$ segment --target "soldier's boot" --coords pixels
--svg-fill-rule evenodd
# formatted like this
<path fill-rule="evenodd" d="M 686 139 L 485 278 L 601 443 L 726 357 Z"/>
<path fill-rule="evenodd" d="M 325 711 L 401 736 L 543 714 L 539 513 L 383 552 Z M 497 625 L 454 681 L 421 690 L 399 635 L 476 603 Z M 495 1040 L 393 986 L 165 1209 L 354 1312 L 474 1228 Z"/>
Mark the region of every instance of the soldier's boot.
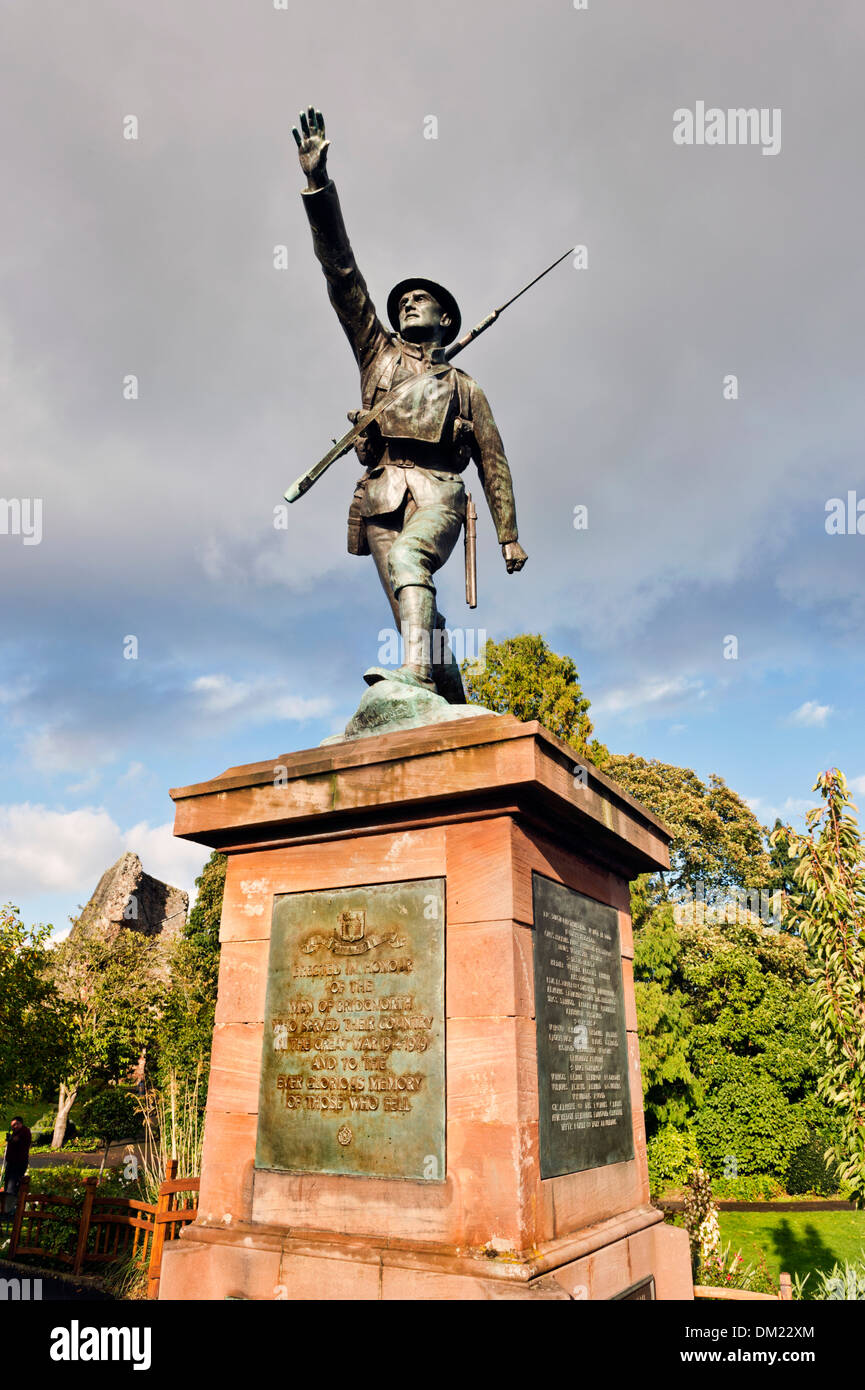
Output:
<path fill-rule="evenodd" d="M 371 685 L 384 679 L 394 680 L 436 692 L 436 684 L 433 678 L 431 657 L 433 628 L 436 615 L 434 591 L 419 585 L 407 585 L 400 590 L 398 597 L 400 625 L 405 663 L 397 670 L 392 671 L 374 666 L 364 673 L 364 680 Z"/>
<path fill-rule="evenodd" d="M 438 694 L 451 704 L 467 704 L 466 697 L 459 667 L 452 653 L 447 638 L 444 618 L 438 613 L 433 634 L 433 676 Z"/>

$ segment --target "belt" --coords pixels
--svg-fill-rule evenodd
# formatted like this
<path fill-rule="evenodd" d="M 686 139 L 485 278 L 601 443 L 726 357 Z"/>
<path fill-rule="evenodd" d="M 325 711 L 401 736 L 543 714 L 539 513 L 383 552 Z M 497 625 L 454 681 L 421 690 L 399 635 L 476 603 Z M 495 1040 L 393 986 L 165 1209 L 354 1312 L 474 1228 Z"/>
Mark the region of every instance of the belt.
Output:
<path fill-rule="evenodd" d="M 376 466 L 383 467 L 388 465 L 406 470 L 416 468 L 423 472 L 428 467 L 431 471 L 452 473 L 454 479 L 460 478 L 460 471 L 443 465 L 438 461 L 429 464 L 419 463 L 414 460 L 396 459 L 389 458 L 386 453 Z"/>

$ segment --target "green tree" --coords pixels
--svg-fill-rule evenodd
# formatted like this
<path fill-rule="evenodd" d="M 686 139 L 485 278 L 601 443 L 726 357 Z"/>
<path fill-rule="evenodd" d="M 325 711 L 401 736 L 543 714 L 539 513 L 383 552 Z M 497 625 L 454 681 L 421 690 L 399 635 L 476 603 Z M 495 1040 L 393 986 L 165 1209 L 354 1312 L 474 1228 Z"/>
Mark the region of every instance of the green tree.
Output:
<path fill-rule="evenodd" d="M 53 951 L 52 972 L 66 1022 L 66 1055 L 51 1146 L 61 1147 L 70 1111 L 82 1087 L 94 1083 L 124 1080 L 152 1043 L 164 993 L 157 942 L 131 929 L 121 928 L 109 937 L 93 926 L 75 922 L 68 938 Z"/>
<path fill-rule="evenodd" d="M 751 923 L 678 926 L 669 906 L 661 906 L 635 938 L 635 985 L 648 1136 L 673 1126 L 681 1130 L 696 1126 L 702 1158 L 718 1176 L 772 1172 L 782 1179 L 793 1151 L 814 1131 L 830 1132 L 832 1112 L 814 1097 L 822 1062 L 811 1032 L 814 1009 L 806 950 L 801 939 Z"/>
<path fill-rule="evenodd" d="M 651 923 L 635 937 L 635 991 L 647 1134 L 651 1136 L 666 1127 L 685 1129 L 700 1099 L 701 1089 L 690 1063 L 690 1037 L 691 1021 L 688 996 L 677 984 L 681 984 L 682 939 L 673 922 L 671 908 L 663 907 L 656 912 Z"/>
<path fill-rule="evenodd" d="M 771 881 L 772 886 L 789 895 L 796 891 L 795 870 L 797 862 L 789 853 L 788 840 L 793 828 L 776 818 L 772 831 L 769 838 L 770 844 L 769 854 Z"/>
<path fill-rule="evenodd" d="M 104 1169 L 106 1158 L 112 1142 L 132 1137 L 140 1127 L 140 1114 L 134 1098 L 125 1087 L 117 1085 L 109 1085 L 97 1092 L 84 1107 L 84 1122 L 87 1128 L 98 1136 L 103 1146 L 103 1154 L 99 1173 Z"/>
<path fill-rule="evenodd" d="M 603 767 L 608 756 L 606 748 L 592 737 L 593 727 L 588 713 L 590 705 L 581 688 L 576 667 L 572 659 L 554 653 L 541 635 L 522 634 L 498 643 L 488 639 L 482 664 L 464 661 L 461 668 L 469 702 L 482 705 L 498 713 L 509 712 L 522 721 L 538 720 L 550 731 L 598 766 Z"/>
<path fill-rule="evenodd" d="M 672 871 L 666 887 L 694 892 L 699 881 L 719 887 L 740 885 L 754 887 L 768 885 L 771 871 L 762 828 L 751 809 L 719 775 L 711 775 L 706 784 L 691 770 L 632 754 L 611 756 L 606 771 L 629 792 L 664 821 L 674 835 L 671 848 Z"/>
<path fill-rule="evenodd" d="M 828 1065 L 818 1084 L 818 1095 L 834 1110 L 839 1128 L 838 1139 L 827 1148 L 827 1158 L 837 1163 L 841 1176 L 860 1205 L 865 1201 L 865 861 L 854 805 L 843 772 L 835 768 L 820 775 L 812 790 L 820 792 L 823 804 L 807 812 L 805 835 L 784 827 L 774 830 L 771 841 L 796 861 L 794 876 L 796 890 L 787 897 L 784 914 L 803 937 L 813 962 L 813 987 L 818 1009 L 813 1027 Z"/>
<path fill-rule="evenodd" d="M 168 1087 L 173 1077 L 185 1084 L 207 1075 L 212 1042 L 220 956 L 219 934 L 227 861 L 226 855 L 214 851 L 196 882 L 198 893 L 181 938 L 174 946 L 171 956 L 171 982 L 160 1021 L 158 1036 L 158 1073 L 161 1086 Z M 202 1106 L 206 1098 L 206 1084 L 197 1090 Z"/>
<path fill-rule="evenodd" d="M 15 906 L 0 906 L 0 1095 L 13 1096 L 27 1089 L 42 1090 L 56 1085 L 63 1067 L 66 1034 L 62 1010 L 51 976 L 50 926 L 25 927 Z"/>
<path fill-rule="evenodd" d="M 667 825 L 672 834 L 670 874 L 641 876 L 632 887 L 632 912 L 635 928 L 644 924 L 654 907 L 673 898 L 694 895 L 701 884 L 707 893 L 737 887 L 768 890 L 774 881 L 761 825 L 743 799 L 716 774 L 704 782 L 691 770 L 634 755 L 612 754 L 604 770 Z"/>

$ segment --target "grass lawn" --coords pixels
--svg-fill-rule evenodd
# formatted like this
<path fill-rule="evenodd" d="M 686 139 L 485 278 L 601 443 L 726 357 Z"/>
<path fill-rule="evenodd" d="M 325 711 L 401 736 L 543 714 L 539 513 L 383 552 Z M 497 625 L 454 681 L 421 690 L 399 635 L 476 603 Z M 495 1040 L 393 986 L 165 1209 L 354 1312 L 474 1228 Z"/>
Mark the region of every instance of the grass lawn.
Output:
<path fill-rule="evenodd" d="M 0 1102 L 0 1129 L 4 1136 L 14 1115 L 21 1115 L 26 1125 L 32 1128 L 33 1123 L 52 1108 L 51 1103 L 42 1100 L 28 1101 L 18 1101 L 10 1100 Z"/>
<path fill-rule="evenodd" d="M 830 1269 L 837 1262 L 862 1259 L 865 1246 L 865 1212 L 739 1212 L 721 1211 L 719 1217 L 722 1243 L 731 1242 L 733 1249 L 740 1248 L 747 1264 L 762 1253 L 775 1281 L 781 1271 L 804 1274 L 813 1269 Z"/>

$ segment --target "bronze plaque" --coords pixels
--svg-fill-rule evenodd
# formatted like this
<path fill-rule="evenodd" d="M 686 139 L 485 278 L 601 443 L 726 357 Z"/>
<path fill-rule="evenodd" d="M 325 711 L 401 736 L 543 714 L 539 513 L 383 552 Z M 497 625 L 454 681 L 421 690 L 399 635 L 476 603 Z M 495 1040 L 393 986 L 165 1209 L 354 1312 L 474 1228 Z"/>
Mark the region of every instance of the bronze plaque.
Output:
<path fill-rule="evenodd" d="M 444 879 L 440 878 L 281 895 L 274 900 L 261 1076 L 256 1167 L 293 1172 L 318 1172 L 444 1182 L 445 1169 Z"/>
<path fill-rule="evenodd" d="M 533 894 L 535 939 L 534 965 L 539 1093 L 540 1166 L 542 1179 L 629 1160 L 634 1156 L 618 915 L 615 909 L 533 872 Z"/>

